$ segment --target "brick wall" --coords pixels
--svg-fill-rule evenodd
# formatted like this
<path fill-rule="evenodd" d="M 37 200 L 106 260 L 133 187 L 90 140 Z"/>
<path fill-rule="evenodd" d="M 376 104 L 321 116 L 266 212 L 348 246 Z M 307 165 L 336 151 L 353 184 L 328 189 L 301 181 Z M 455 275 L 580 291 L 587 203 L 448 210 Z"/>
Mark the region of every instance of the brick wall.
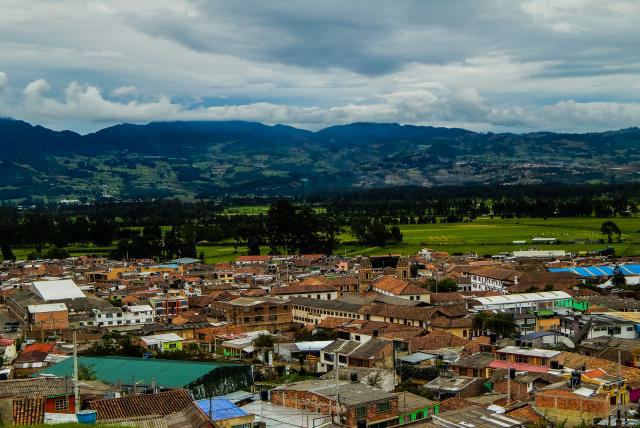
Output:
<path fill-rule="evenodd" d="M 511 391 L 511 401 L 527 401 L 530 399 L 530 395 L 527 391 L 527 383 L 511 381 L 510 389 Z M 507 379 L 503 379 L 495 383 L 494 388 L 494 392 L 507 394 L 509 387 Z"/>
<path fill-rule="evenodd" d="M 593 422 L 594 418 L 606 418 L 610 410 L 610 406 L 606 395 L 601 395 L 590 397 L 583 397 L 568 391 L 562 390 L 548 390 L 546 391 L 537 391 L 535 398 L 535 406 L 548 417 L 556 420 L 557 422 L 567 420 L 568 426 L 581 424 L 582 422 L 589 423 Z"/>
<path fill-rule="evenodd" d="M 293 408 L 302 409 L 306 409 L 311 412 L 316 412 L 330 415 L 335 413 L 335 403 L 327 398 L 308 391 L 280 390 L 271 390 L 271 402 L 276 405 Z M 341 411 L 345 417 L 343 421 L 347 426 L 352 427 L 357 426 L 356 410 L 362 407 L 367 407 L 366 419 L 368 423 L 373 423 L 398 417 L 398 401 L 396 396 L 390 400 L 390 410 L 383 412 L 378 412 L 377 402 L 373 402 L 345 408 L 343 404 L 341 406 Z"/>

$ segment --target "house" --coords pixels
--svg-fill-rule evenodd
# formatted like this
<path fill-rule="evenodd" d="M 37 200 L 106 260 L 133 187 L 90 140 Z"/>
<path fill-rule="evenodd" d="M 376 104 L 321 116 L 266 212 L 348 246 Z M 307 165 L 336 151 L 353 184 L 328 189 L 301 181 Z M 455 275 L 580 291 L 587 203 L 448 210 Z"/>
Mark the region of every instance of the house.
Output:
<path fill-rule="evenodd" d="M 330 370 L 334 369 L 336 362 L 336 355 L 338 360 L 338 366 L 342 367 L 393 368 L 393 342 L 378 338 L 374 338 L 364 343 L 351 340 L 337 339 L 321 351 L 320 366 L 321 370 Z"/>
<path fill-rule="evenodd" d="M 0 422 L 4 425 L 44 424 L 45 413 L 59 413 L 72 414 L 76 412 L 72 380 L 58 377 L 47 377 L 44 378 L 19 379 L 0 381 L 0 410 Z M 4 409 L 13 409 L 5 412 Z"/>
<path fill-rule="evenodd" d="M 28 315 L 28 322 L 31 327 L 40 330 L 56 330 L 69 328 L 68 310 L 66 305 L 63 303 L 47 303 L 49 304 L 27 305 Z"/>
<path fill-rule="evenodd" d="M 349 275 L 329 276 L 312 275 L 307 277 L 300 281 L 300 284 L 305 285 L 328 285 L 333 287 L 338 290 L 340 295 L 343 295 L 349 293 L 359 293 L 359 282 L 357 277 Z"/>
<path fill-rule="evenodd" d="M 447 398 L 454 397 L 458 397 L 462 398 L 469 397 L 475 397 L 487 391 L 483 383 L 483 379 L 474 377 L 462 376 L 448 373 L 440 376 L 424 385 L 424 388 L 432 392 L 437 398 L 440 401 Z"/>
<path fill-rule="evenodd" d="M 591 339 L 604 336 L 613 337 L 624 339 L 636 339 L 638 335 L 635 328 L 636 322 L 623 319 L 619 317 L 610 316 L 604 312 L 599 314 L 594 314 L 578 316 L 566 316 L 561 319 L 560 332 L 570 337 L 574 338 L 576 342 L 586 339 Z"/>
<path fill-rule="evenodd" d="M 360 424 L 383 426 L 394 424 L 398 417 L 398 396 L 360 383 L 336 383 L 332 381 L 310 380 L 283 386 L 271 390 L 271 402 L 277 405 L 332 415 L 333 423 L 348 427 L 356 427 Z"/>
<path fill-rule="evenodd" d="M 267 263 L 271 260 L 271 256 L 266 256 L 254 255 L 248 256 L 238 256 L 234 262 L 236 266 L 243 266 L 255 264 L 260 264 Z"/>
<path fill-rule="evenodd" d="M 218 301 L 212 302 L 212 308 L 222 314 L 222 320 L 243 327 L 247 330 L 268 330 L 272 332 L 277 332 L 285 330 L 292 326 L 292 305 L 288 299 L 264 296 L 265 297 L 242 297 L 227 301 Z"/>
<path fill-rule="evenodd" d="M 236 335 L 232 335 L 232 339 L 222 341 L 219 347 L 219 352 L 226 356 L 231 356 L 242 357 L 247 354 L 252 354 L 256 351 L 253 346 L 255 339 L 262 335 L 269 335 L 269 330 L 259 330 L 255 331 L 249 332 Z"/>
<path fill-rule="evenodd" d="M 335 300 L 338 296 L 339 292 L 333 285 L 313 284 L 304 285 L 299 283 L 291 285 L 274 288 L 272 289 L 271 294 L 276 297 L 283 298 L 304 297 L 323 300 Z"/>
<path fill-rule="evenodd" d="M 166 333 L 164 334 L 160 334 L 140 337 L 139 340 L 142 346 L 146 349 L 161 352 L 182 350 L 184 339 L 180 336 L 174 333 Z"/>
<path fill-rule="evenodd" d="M 104 424 L 143 426 L 176 426 L 198 428 L 214 428 L 214 424 L 193 400 L 185 389 L 148 394 L 131 395 L 123 397 L 90 401 L 89 406 L 90 410 L 95 410 L 98 422 Z M 152 425 L 147 425 L 143 422 L 148 418 L 159 419 Z"/>
<path fill-rule="evenodd" d="M 386 392 L 394 392 L 396 385 L 396 373 L 394 369 L 369 368 L 363 367 L 340 367 L 337 374 L 337 380 L 347 382 L 359 382 L 382 390 Z M 332 370 L 318 377 L 319 379 L 326 380 L 336 380 L 336 372 Z"/>
<path fill-rule="evenodd" d="M 449 364 L 449 367 L 460 376 L 464 376 L 487 379 L 490 377 L 490 366 L 495 360 L 495 354 L 488 352 L 477 352 L 470 355 L 463 357 Z"/>
<path fill-rule="evenodd" d="M 429 298 L 430 294 L 428 290 L 417 286 L 413 284 L 406 279 L 397 278 L 396 276 L 382 276 L 375 279 L 371 284 L 370 289 L 384 295 L 393 296 L 409 300 L 415 300 L 429 303 Z"/>
<path fill-rule="evenodd" d="M 26 346 L 23 350 L 13 362 L 14 372 L 14 376 L 17 378 L 23 378 L 40 370 L 47 366 L 49 362 L 49 354 L 53 352 L 54 347 L 54 343 L 33 343 L 33 344 Z"/>
<path fill-rule="evenodd" d="M 601 358 L 614 362 L 618 362 L 618 352 L 620 352 L 621 361 L 623 365 L 635 367 L 640 367 L 640 342 L 636 339 L 625 339 L 608 336 L 600 336 L 595 338 L 582 341 L 578 347 L 578 352 L 585 355 Z"/>
<path fill-rule="evenodd" d="M 509 287 L 518 284 L 518 278 L 522 273 L 513 270 L 497 267 L 481 267 L 470 271 L 470 284 L 461 291 L 493 291 L 506 292 L 508 286 Z"/>
<path fill-rule="evenodd" d="M 442 316 L 450 318 L 464 317 L 469 314 L 464 305 L 455 305 L 431 307 L 407 306 L 384 304 L 373 304 L 364 305 L 359 311 L 360 314 L 364 315 L 364 319 L 367 320 L 396 323 L 424 328 L 429 326 L 431 319 L 435 316 Z"/>
<path fill-rule="evenodd" d="M 156 321 L 163 317 L 172 316 L 177 315 L 188 310 L 188 301 L 187 297 L 178 295 L 179 296 L 173 296 L 151 297 L 147 299 L 148 305 L 153 309 L 153 316 Z"/>
<path fill-rule="evenodd" d="M 571 379 L 544 387 L 537 391 L 535 395 L 535 407 L 547 418 L 557 423 L 564 422 L 572 425 L 591 424 L 600 419 L 607 419 L 612 413 L 618 404 L 624 405 L 630 402 L 624 379 L 619 389 L 617 385 L 618 378 L 607 374 L 601 370 L 597 369 L 583 372 L 571 372 Z"/>
<path fill-rule="evenodd" d="M 133 381 L 137 392 L 150 392 L 157 390 L 186 389 L 193 398 L 198 399 L 206 398 L 215 395 L 221 395 L 240 389 L 249 387 L 253 382 L 251 366 L 242 364 L 221 364 L 209 362 L 200 362 L 163 359 L 154 359 L 123 357 L 77 357 L 80 365 L 91 367 L 95 374 L 96 380 L 115 385 L 119 384 L 126 391 L 133 392 Z M 37 373 L 46 376 L 71 377 L 73 373 L 73 358 L 68 358 Z"/>
<path fill-rule="evenodd" d="M 326 300 L 312 299 L 304 297 L 297 297 L 290 300 L 292 308 L 292 318 L 294 322 L 317 325 L 328 317 L 336 317 L 350 319 L 363 319 L 359 312 L 363 305 L 356 303 L 351 303 L 344 301 L 342 297 L 332 300 Z"/>
<path fill-rule="evenodd" d="M 147 305 L 130 305 L 132 306 L 112 307 L 92 310 L 90 319 L 80 322 L 80 326 L 112 328 L 120 328 L 137 326 L 154 323 L 154 312 L 151 306 Z"/>

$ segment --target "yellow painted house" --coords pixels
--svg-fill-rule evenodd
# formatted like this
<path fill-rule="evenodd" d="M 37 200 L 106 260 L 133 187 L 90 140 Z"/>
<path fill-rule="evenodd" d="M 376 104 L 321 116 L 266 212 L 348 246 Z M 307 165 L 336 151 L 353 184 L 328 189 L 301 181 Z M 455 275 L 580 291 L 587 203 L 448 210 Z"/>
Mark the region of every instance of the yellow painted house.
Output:
<path fill-rule="evenodd" d="M 149 350 L 161 352 L 181 350 L 183 349 L 184 338 L 174 333 L 166 333 L 164 334 L 160 334 L 140 337 L 140 341 L 142 346 Z"/>

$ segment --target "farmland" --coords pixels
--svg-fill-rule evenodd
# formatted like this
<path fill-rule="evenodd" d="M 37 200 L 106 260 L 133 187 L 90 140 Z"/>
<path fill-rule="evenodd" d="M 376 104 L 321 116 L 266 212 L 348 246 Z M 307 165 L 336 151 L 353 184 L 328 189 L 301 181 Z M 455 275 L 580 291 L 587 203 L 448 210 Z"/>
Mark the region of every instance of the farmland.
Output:
<path fill-rule="evenodd" d="M 361 254 L 377 255 L 390 253 L 410 255 L 425 247 L 454 254 L 475 251 L 481 256 L 531 248 L 564 250 L 575 253 L 605 248 L 607 244 L 596 241 L 606 238 L 599 232 L 600 226 L 606 219 L 598 218 L 552 218 L 545 220 L 540 218 L 507 220 L 497 218 L 481 217 L 472 222 L 425 224 L 400 225 L 403 236 L 403 243 L 393 243 L 383 247 L 367 247 L 359 245 L 347 228 L 340 236 L 340 245 L 335 254 L 351 256 Z M 618 255 L 630 256 L 640 254 L 640 220 L 636 217 L 611 219 L 620 227 L 622 232 L 621 243 L 614 236 L 614 246 Z M 237 244 L 231 240 L 197 246 L 197 253 L 203 252 L 208 263 L 229 261 L 246 254 L 246 247 L 243 243 Z M 72 255 L 106 254 L 114 247 L 74 246 L 66 247 Z M 554 237 L 563 243 L 545 245 L 535 245 L 530 242 L 532 237 Z M 32 246 L 14 248 L 15 257 L 24 258 L 33 250 Z M 268 247 L 261 247 L 261 254 L 268 254 Z M 515 245 L 512 241 L 528 241 L 523 245 Z M 575 240 L 587 240 L 591 242 L 568 243 Z M 264 208 L 254 210 L 256 214 L 263 212 Z M 247 209 L 243 207 L 237 211 L 246 213 Z"/>

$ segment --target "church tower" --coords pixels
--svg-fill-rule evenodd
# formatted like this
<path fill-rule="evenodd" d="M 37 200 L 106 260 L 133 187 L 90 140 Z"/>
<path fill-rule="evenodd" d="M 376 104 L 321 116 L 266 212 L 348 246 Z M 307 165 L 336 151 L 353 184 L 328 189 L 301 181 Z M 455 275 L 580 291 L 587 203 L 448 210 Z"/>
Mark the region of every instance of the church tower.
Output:
<path fill-rule="evenodd" d="M 360 261 L 360 265 L 358 273 L 359 290 L 362 291 L 366 290 L 369 285 L 373 279 L 373 271 L 371 262 L 368 257 L 363 257 Z"/>
<path fill-rule="evenodd" d="M 406 257 L 400 257 L 400 258 L 396 267 L 396 277 L 403 280 L 410 280 L 410 268 L 409 259 Z"/>

